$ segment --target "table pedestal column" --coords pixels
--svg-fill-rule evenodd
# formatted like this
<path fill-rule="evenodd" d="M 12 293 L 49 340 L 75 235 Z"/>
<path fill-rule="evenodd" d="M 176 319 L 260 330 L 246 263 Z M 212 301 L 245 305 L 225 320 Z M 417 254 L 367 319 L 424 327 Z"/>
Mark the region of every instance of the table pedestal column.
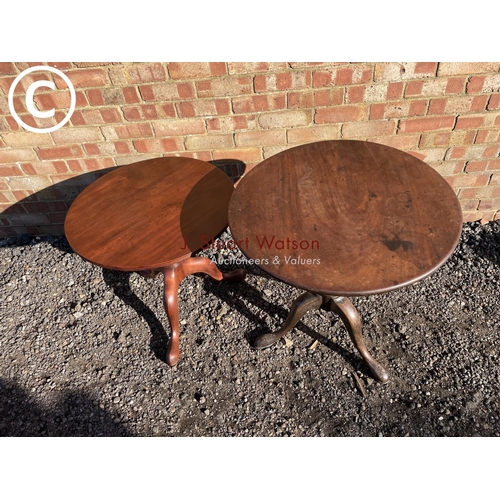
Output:
<path fill-rule="evenodd" d="M 301 319 L 308 311 L 321 308 L 330 311 L 334 312 L 339 315 L 354 345 L 370 368 L 373 374 L 375 379 L 382 383 L 386 383 L 389 377 L 387 371 L 371 356 L 366 347 L 362 333 L 362 328 L 361 319 L 356 309 L 350 300 L 345 297 L 324 296 L 310 292 L 305 292 L 296 299 L 293 303 L 288 317 L 284 324 L 277 332 L 260 335 L 254 342 L 254 347 L 261 349 L 271 346 L 290 331 Z"/>
<path fill-rule="evenodd" d="M 153 277 L 162 271 L 164 275 L 164 304 L 171 329 L 171 335 L 167 350 L 166 361 L 169 366 L 175 366 L 179 359 L 179 324 L 178 301 L 178 289 L 181 282 L 185 277 L 197 273 L 204 273 L 219 281 L 236 282 L 243 281 L 246 276 L 246 271 L 242 269 L 238 269 L 227 273 L 222 273 L 213 261 L 204 257 L 189 257 L 179 262 L 165 267 L 160 270 L 152 270 L 140 272 L 144 277 Z"/>

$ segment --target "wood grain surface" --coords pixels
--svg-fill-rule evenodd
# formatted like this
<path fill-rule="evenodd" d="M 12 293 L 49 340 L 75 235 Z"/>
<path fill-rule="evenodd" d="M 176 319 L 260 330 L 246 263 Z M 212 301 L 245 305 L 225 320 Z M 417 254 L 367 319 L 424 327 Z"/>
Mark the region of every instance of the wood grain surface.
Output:
<path fill-rule="evenodd" d="M 127 271 L 135 271 L 160 268 L 181 260 L 197 250 L 227 226 L 227 211 L 229 200 L 234 189 L 231 181 L 223 172 L 208 163 L 195 159 L 179 157 L 165 157 L 139 162 L 118 168 L 95 181 L 74 200 L 65 220 L 65 233 L 69 243 L 75 252 L 91 262 L 106 268 Z"/>
<path fill-rule="evenodd" d="M 340 140 L 318 142 L 292 148 L 263 161 L 243 177 L 232 196 L 229 207 L 229 225 L 233 236 L 243 253 L 271 275 L 296 287 L 326 295 L 354 296 L 384 292 L 405 286 L 430 274 L 446 261 L 458 243 L 462 226 L 461 207 L 452 189 L 436 171 L 419 159 L 391 147 L 363 141 Z"/>

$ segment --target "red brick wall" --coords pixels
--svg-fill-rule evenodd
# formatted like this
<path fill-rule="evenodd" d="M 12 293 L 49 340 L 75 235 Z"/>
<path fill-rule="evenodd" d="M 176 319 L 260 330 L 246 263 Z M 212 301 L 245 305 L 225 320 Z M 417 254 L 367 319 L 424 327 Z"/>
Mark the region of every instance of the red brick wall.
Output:
<path fill-rule="evenodd" d="M 500 219 L 500 63 L 207 63 L 40 63 L 63 70 L 76 89 L 76 108 L 68 124 L 51 133 L 36 133 L 22 129 L 11 115 L 7 97 L 15 76 L 34 64 L 0 62 L 0 237 L 26 233 L 60 233 L 66 210 L 79 187 L 94 177 L 82 174 L 161 155 L 185 155 L 208 161 L 226 158 L 242 159 L 249 169 L 264 159 L 288 147 L 317 140 L 351 138 L 383 143 L 408 152 L 425 161 L 443 175 L 455 190 L 462 205 L 465 221 Z M 70 94 L 60 78 L 49 73 L 31 73 L 16 86 L 14 109 L 26 123 L 38 127 L 55 125 L 65 116 Z M 35 104 L 41 110 L 57 109 L 54 118 L 35 119 L 26 111 L 25 90 L 34 79 L 53 79 L 58 89 L 35 93 Z"/>

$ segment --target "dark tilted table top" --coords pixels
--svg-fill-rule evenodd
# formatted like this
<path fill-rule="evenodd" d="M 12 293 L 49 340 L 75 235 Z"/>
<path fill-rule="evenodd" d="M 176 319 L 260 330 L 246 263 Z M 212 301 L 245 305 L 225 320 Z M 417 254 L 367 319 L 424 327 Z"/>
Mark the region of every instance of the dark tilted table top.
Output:
<path fill-rule="evenodd" d="M 390 147 L 363 141 L 339 140 L 313 143 L 288 149 L 260 163 L 243 177 L 232 196 L 229 207 L 229 224 L 233 237 L 247 258 L 260 260 L 259 266 L 274 277 L 299 288 L 326 295 L 351 296 L 385 292 L 403 287 L 431 274 L 447 260 L 457 245 L 462 229 L 461 207 L 451 187 L 433 168 L 411 155 Z M 272 263 L 278 257 L 280 264 Z"/>
<path fill-rule="evenodd" d="M 181 260 L 204 245 L 227 226 L 227 207 L 234 188 L 230 179 L 220 170 L 208 163 L 195 159 L 180 157 L 165 157 L 139 162 L 118 168 L 95 181 L 78 196 L 71 206 L 65 221 L 65 233 L 69 243 L 75 252 L 91 262 L 106 268 L 128 271 L 135 271 L 160 268 Z"/>

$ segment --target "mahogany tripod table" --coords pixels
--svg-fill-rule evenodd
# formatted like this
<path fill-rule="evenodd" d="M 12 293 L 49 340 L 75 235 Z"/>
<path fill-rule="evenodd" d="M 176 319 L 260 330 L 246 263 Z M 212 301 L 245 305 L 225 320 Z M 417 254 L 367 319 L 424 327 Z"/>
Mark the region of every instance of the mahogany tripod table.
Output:
<path fill-rule="evenodd" d="M 210 259 L 202 257 L 192 257 L 192 253 L 198 250 L 227 227 L 227 210 L 229 201 L 234 189 L 232 182 L 222 171 L 210 164 L 199 160 L 181 157 L 164 157 L 139 162 L 118 168 L 95 181 L 78 196 L 70 207 L 65 222 L 65 234 L 73 250 L 85 259 L 104 268 L 123 271 L 137 271 L 147 277 L 153 277 L 162 270 L 164 277 L 164 304 L 171 328 L 171 335 L 167 350 L 167 363 L 173 367 L 179 360 L 179 335 L 178 288 L 181 281 L 190 274 L 205 273 L 217 280 L 238 281 L 245 279 L 246 272 L 242 269 L 223 274 Z"/>
<path fill-rule="evenodd" d="M 360 316 L 348 297 L 382 293 L 402 288 L 430 275 L 448 259 L 458 243 L 462 227 L 461 207 L 452 189 L 436 171 L 419 159 L 391 147 L 363 141 L 339 140 L 312 143 L 288 149 L 262 162 L 244 176 L 237 187 L 229 205 L 229 227 L 241 250 L 248 258 L 259 261 L 258 266 L 275 278 L 306 291 L 293 302 L 288 319 L 277 332 L 262 334 L 254 342 L 256 348 L 269 347 L 293 328 L 309 310 L 322 308 L 337 313 L 343 322 L 355 346 L 379 382 L 388 382 L 388 372 L 368 352 L 363 337 Z"/>

